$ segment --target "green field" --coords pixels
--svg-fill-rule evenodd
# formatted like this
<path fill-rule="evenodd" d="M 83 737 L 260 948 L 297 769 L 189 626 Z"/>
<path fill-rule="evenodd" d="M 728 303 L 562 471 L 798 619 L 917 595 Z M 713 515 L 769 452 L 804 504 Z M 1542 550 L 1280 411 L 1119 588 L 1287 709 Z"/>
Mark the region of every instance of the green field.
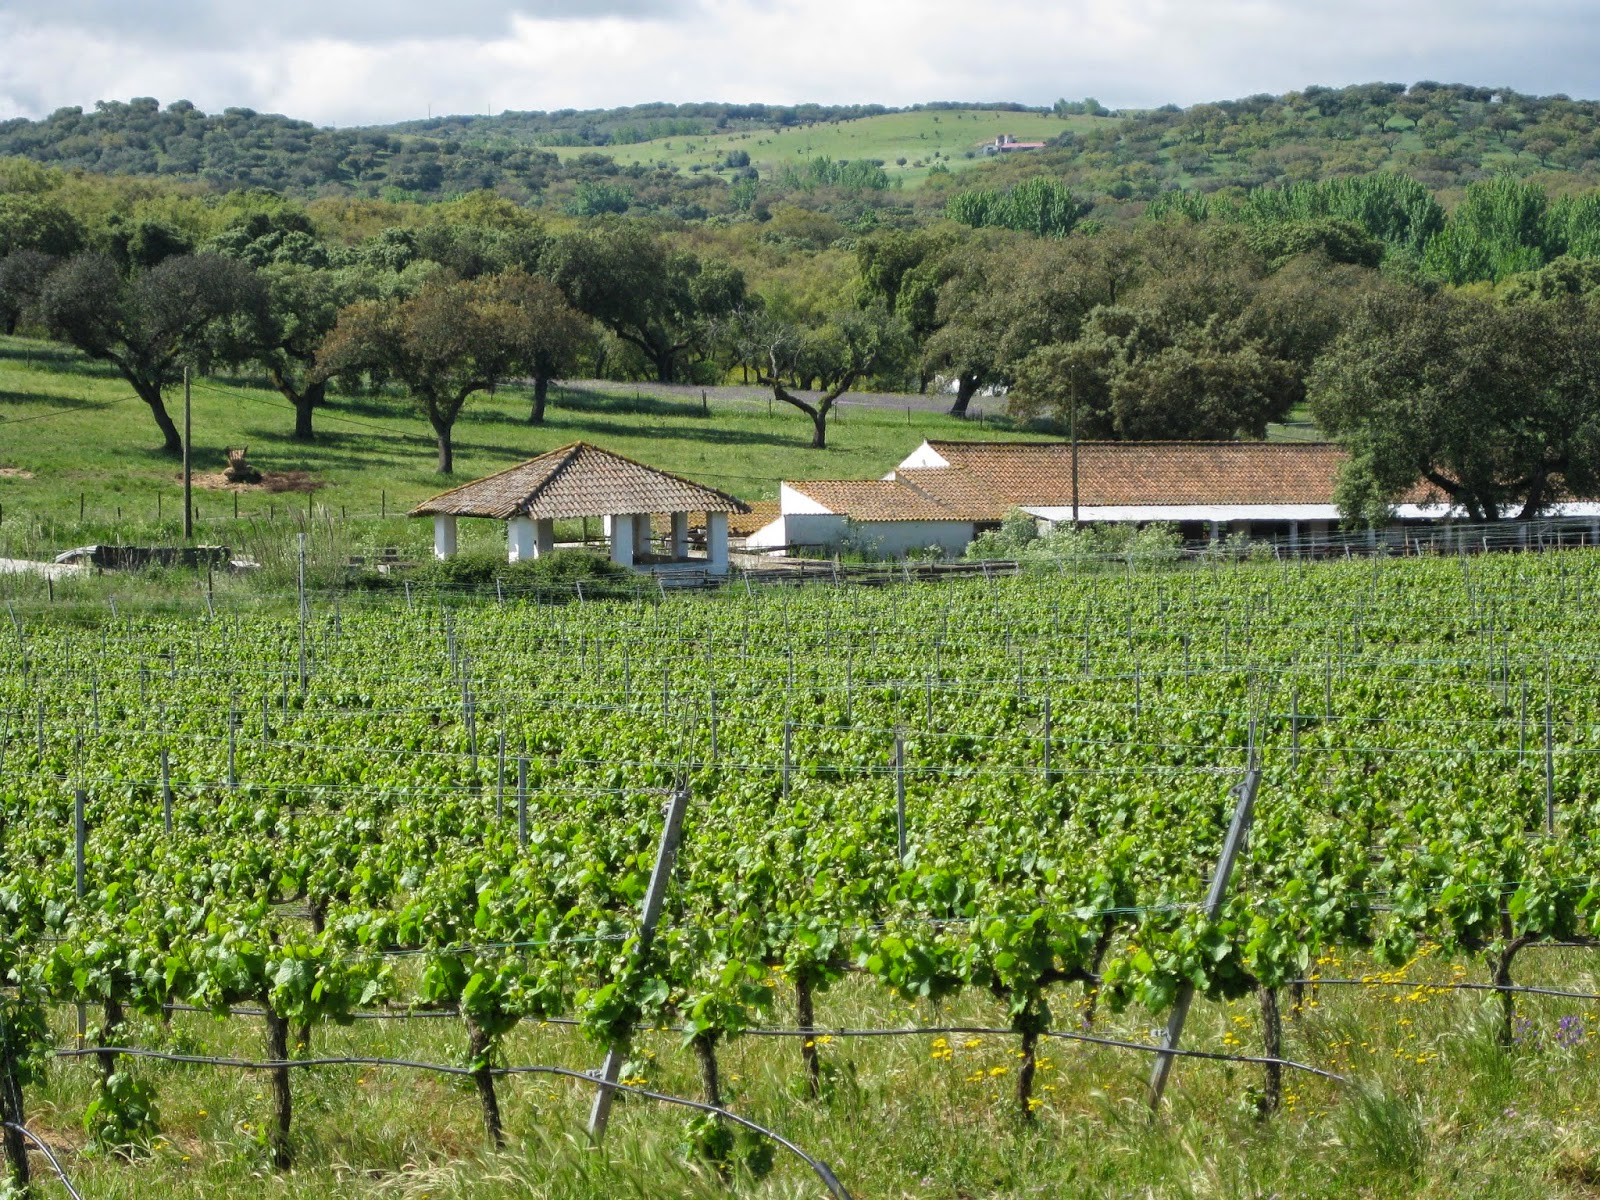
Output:
<path fill-rule="evenodd" d="M 23 1118 L 94 1200 L 607 1200 L 620 1196 L 816 1200 L 826 1193 L 804 1163 L 638 1095 L 619 1103 L 603 1151 L 586 1146 L 588 1080 L 485 1069 L 593 1069 L 607 1044 L 628 1039 L 628 1085 L 722 1104 L 828 1162 L 857 1200 L 1234 1200 L 1582 1200 L 1600 1177 L 1600 938 L 1595 595 L 1600 554 L 1570 551 L 1471 558 L 1137 566 L 874 588 L 748 589 L 621 604 L 313 593 L 305 620 L 223 580 L 212 613 L 193 591 L 182 612 L 18 598 L 0 630 L 0 966 L 27 986 L 0 991 L 9 1044 L 38 1067 L 19 1087 Z M 683 839 L 652 948 L 632 940 L 670 789 L 686 787 Z M 1183 1059 L 1154 1118 L 1145 1098 L 1151 1046 L 1184 983 L 1197 987 L 1183 1046 L 1222 1059 Z M 1250 837 L 1215 917 L 1200 910 L 1254 745 L 1261 773 Z M 116 1057 L 114 1083 L 75 1052 L 78 1002 L 94 1044 L 233 1063 Z M 1230 1059 L 1266 1052 L 1327 1075 Z M 487 1144 L 488 1094 L 502 1118 L 504 1148 Z M 36 1155 L 37 1200 L 64 1195 Z M 263 1037 L 264 1014 L 289 1026 L 282 1050 Z M 82 885 L 73 830 L 82 796 Z M 471 1031 L 493 1030 L 475 1063 Z"/>
<path fill-rule="evenodd" d="M 601 152 L 621 164 L 662 163 L 687 171 L 696 166 L 710 171 L 723 163 L 730 152 L 743 150 L 765 178 L 783 167 L 813 157 L 881 160 L 892 181 L 903 181 L 907 187 L 924 181 L 935 161 L 957 171 L 987 160 L 980 147 L 1007 133 L 1022 141 L 1051 141 L 1070 129 L 1080 133 L 1116 120 L 1104 117 L 1074 116 L 1062 119 L 1050 114 L 972 110 L 921 111 L 888 114 L 812 126 L 665 139 L 605 147 Z M 588 147 L 556 147 L 554 151 L 567 160 L 595 150 Z"/>

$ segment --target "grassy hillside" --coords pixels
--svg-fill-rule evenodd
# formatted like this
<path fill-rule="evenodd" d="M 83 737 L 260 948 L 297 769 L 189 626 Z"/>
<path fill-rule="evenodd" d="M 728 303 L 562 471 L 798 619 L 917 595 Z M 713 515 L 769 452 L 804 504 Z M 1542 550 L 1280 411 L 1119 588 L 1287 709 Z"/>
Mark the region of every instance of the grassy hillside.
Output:
<path fill-rule="evenodd" d="M 755 197 L 730 187 L 737 169 L 718 170 L 731 153 L 748 153 L 764 200 L 781 200 L 805 185 L 784 181 L 784 168 L 811 158 L 882 161 L 892 183 L 928 185 L 906 191 L 843 188 L 806 198 L 811 207 L 937 210 L 968 166 L 987 185 L 1001 186 L 1032 174 L 1052 174 L 1111 215 L 1122 202 L 1148 200 L 1174 187 L 1245 188 L 1395 169 L 1412 175 L 1435 191 L 1447 192 L 1502 170 L 1535 177 L 1555 191 L 1572 190 L 1600 183 L 1600 102 L 1466 85 L 1422 82 L 1305 89 L 1190 106 L 1063 117 L 1019 106 L 931 106 L 897 111 L 870 106 L 650 105 L 632 109 L 446 117 L 385 127 L 332 129 L 240 108 L 208 115 L 181 101 L 162 106 L 150 98 L 63 109 L 44 119 L 0 121 L 0 157 L 11 155 L 99 174 L 156 177 L 213 191 L 262 186 L 303 197 L 441 201 L 483 188 L 534 208 L 664 215 L 686 220 L 737 219 L 752 210 Z M 989 159 L 976 152 L 999 132 L 1054 143 L 1047 150 Z M 600 205 L 583 192 L 603 185 Z"/>
<path fill-rule="evenodd" d="M 608 146 L 603 152 L 620 164 L 650 164 L 686 171 L 715 171 L 725 166 L 730 153 L 744 152 L 764 179 L 777 175 L 782 167 L 815 157 L 854 160 L 880 160 L 891 179 L 909 185 L 922 182 L 937 163 L 955 172 L 987 161 L 980 148 L 1004 133 L 1023 141 L 1053 141 L 1069 130 L 1079 135 L 1118 124 L 1115 118 L 1083 116 L 1061 118 L 1045 113 L 976 110 L 904 111 L 796 127 L 716 132 L 699 136 L 659 138 L 630 145 Z M 595 150 L 585 147 L 557 147 L 556 152 L 568 161 Z"/>
<path fill-rule="evenodd" d="M 239 520 L 282 520 L 292 512 L 350 520 L 358 538 L 377 544 L 422 545 L 428 530 L 394 516 L 436 492 L 571 441 L 587 440 L 751 500 L 775 498 L 780 478 L 880 477 L 927 436 L 969 438 L 994 437 L 995 425 L 953 420 L 937 410 L 938 400 L 907 397 L 901 407 L 872 407 L 846 399 L 825 452 L 809 449 L 810 423 L 793 409 L 716 394 L 703 413 L 696 393 L 687 399 L 616 383 L 585 390 L 557 389 L 544 426 L 526 425 L 527 398 L 519 388 L 471 398 L 456 428 L 456 475 L 450 480 L 433 473 L 435 446 L 426 425 L 403 396 L 342 397 L 318 415 L 319 439 L 307 446 L 288 439 L 293 414 L 277 394 L 236 381 L 201 379 L 193 392 L 195 472 L 202 477 L 222 471 L 227 448 L 249 446 L 250 461 L 266 471 L 305 474 L 312 491 L 251 489 L 238 493 Z M 92 540 L 176 535 L 181 511 L 180 465 L 154 449 L 159 439 L 149 412 L 117 375 L 56 345 L 13 338 L 0 340 L 0 555 L 35 556 Z M 234 493 L 214 486 L 196 488 L 201 537 L 224 542 L 234 535 Z M 473 535 L 501 536 L 489 523 L 467 522 Z M 181 388 L 168 395 L 175 418 L 181 413 Z"/>

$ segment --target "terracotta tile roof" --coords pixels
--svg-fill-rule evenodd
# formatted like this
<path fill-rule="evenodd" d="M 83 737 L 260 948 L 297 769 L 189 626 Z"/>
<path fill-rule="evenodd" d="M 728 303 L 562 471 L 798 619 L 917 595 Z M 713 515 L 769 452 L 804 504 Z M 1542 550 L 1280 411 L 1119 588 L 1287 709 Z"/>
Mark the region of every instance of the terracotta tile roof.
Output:
<path fill-rule="evenodd" d="M 973 519 L 951 509 L 900 480 L 821 480 L 817 481 L 785 481 L 786 486 L 806 496 L 832 512 L 860 521 L 890 522 L 895 521 L 952 521 Z"/>
<path fill-rule="evenodd" d="M 950 511 L 952 515 L 979 522 L 1000 521 L 1015 504 L 1006 501 L 972 472 L 958 468 L 913 468 L 894 471 L 894 478 Z"/>
<path fill-rule="evenodd" d="M 775 500 L 749 502 L 747 513 L 731 515 L 729 519 L 729 535 L 737 537 L 746 537 L 767 525 L 782 515 L 779 502 Z"/>
<path fill-rule="evenodd" d="M 441 514 L 506 519 L 519 514 L 539 518 L 570 518 L 632 513 L 707 512 L 748 513 L 749 507 L 734 497 L 583 442 L 576 442 L 430 498 L 412 510 L 412 516 Z"/>
<path fill-rule="evenodd" d="M 1085 506 L 1139 505 L 1296 504 L 1331 504 L 1338 470 L 1346 457 L 1342 447 L 1329 443 L 1227 442 L 1215 443 L 1090 442 L 1079 445 L 1079 503 Z M 1006 508 L 1027 505 L 1060 505 L 1070 502 L 1072 461 L 1071 443 L 978 443 L 937 441 L 928 445 L 970 481 L 967 485 L 930 483 L 942 469 L 930 468 L 898 472 L 920 488 L 940 488 L 942 496 L 977 487 Z"/>

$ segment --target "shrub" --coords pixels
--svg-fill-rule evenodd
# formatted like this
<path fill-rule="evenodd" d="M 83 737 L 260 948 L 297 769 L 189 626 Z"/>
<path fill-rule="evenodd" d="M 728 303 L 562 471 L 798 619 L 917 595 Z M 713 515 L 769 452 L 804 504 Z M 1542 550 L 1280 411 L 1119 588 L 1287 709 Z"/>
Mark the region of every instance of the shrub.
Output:
<path fill-rule="evenodd" d="M 467 552 L 423 565 L 412 577 L 417 582 L 457 590 L 492 592 L 498 586 L 511 593 L 546 592 L 575 596 L 575 583 L 583 583 L 586 598 L 632 596 L 635 580 L 630 571 L 599 555 L 580 549 L 567 547 L 532 560 L 511 563 L 495 551 Z"/>

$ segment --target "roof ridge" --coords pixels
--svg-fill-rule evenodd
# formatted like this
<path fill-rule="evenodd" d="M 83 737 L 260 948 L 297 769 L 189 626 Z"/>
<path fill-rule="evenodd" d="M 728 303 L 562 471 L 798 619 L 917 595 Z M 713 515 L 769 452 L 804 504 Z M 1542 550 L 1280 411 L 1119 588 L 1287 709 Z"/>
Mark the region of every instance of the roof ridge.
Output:
<path fill-rule="evenodd" d="M 698 482 L 672 472 L 638 461 L 620 453 L 592 443 L 580 441 L 572 444 L 575 448 L 588 449 L 629 464 L 651 473 L 664 476 L 687 486 L 711 492 L 725 500 L 744 507 L 744 502 L 731 494 Z"/>
<path fill-rule="evenodd" d="M 524 468 L 535 462 L 584 445 L 582 441 L 576 441 L 536 455 L 532 458 L 523 460 L 479 478 L 463 483 L 424 499 L 415 507 L 419 508 L 443 499 L 467 488 L 479 485 Z"/>

